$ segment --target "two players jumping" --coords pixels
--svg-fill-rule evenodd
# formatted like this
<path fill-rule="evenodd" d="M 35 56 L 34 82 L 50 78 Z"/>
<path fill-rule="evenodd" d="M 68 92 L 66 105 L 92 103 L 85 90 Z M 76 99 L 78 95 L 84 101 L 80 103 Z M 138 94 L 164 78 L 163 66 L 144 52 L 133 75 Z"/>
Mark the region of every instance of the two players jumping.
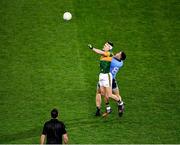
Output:
<path fill-rule="evenodd" d="M 124 104 L 120 95 L 118 85 L 115 78 L 117 73 L 118 73 L 119 69 L 123 66 L 123 62 L 126 58 L 126 54 L 122 51 L 119 52 L 114 55 L 113 55 L 112 51 L 113 47 L 113 43 L 109 42 L 106 42 L 103 48 L 103 50 L 100 50 L 95 48 L 90 44 L 87 46 L 91 49 L 96 53 L 101 55 L 100 60 L 100 68 L 99 81 L 97 85 L 96 98 L 96 108 L 97 106 L 96 114 L 94 115 L 99 116 L 101 115 L 100 111 L 101 107 L 101 95 L 104 96 L 104 100 L 106 105 L 106 110 L 104 114 L 103 115 L 104 117 L 108 115 L 112 111 L 110 106 L 109 103 L 109 98 L 110 98 L 114 99 L 117 103 L 118 108 L 118 112 L 119 116 L 122 116 L 124 111 Z"/>

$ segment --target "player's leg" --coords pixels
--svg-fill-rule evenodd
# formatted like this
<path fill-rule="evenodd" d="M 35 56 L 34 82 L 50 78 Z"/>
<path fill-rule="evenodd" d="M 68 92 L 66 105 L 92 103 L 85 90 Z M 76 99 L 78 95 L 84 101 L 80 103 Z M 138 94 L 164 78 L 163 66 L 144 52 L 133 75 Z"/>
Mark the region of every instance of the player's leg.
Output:
<path fill-rule="evenodd" d="M 104 100 L 105 98 L 106 108 L 106 112 L 102 115 L 104 116 L 105 114 L 105 116 L 110 113 L 111 113 L 112 109 L 111 111 L 111 108 L 109 104 L 109 99 L 111 95 L 112 97 L 112 77 L 111 73 L 107 73 L 109 74 L 106 74 L 105 83 L 104 81 L 105 85 L 104 83 L 105 89 L 105 96 Z"/>
<path fill-rule="evenodd" d="M 100 93 L 96 93 L 96 106 L 100 111 L 101 105 L 101 94 Z"/>
<path fill-rule="evenodd" d="M 115 79 L 114 82 L 113 91 L 112 91 L 114 95 L 118 97 L 119 99 L 119 101 L 117 101 L 118 107 L 118 113 L 120 117 L 123 115 L 124 109 L 124 104 L 122 100 L 122 98 L 120 94 L 118 85 Z"/>
<path fill-rule="evenodd" d="M 116 100 L 119 105 L 121 102 L 121 97 L 119 93 L 119 90 L 118 85 L 115 79 L 116 78 L 113 78 L 112 83 L 112 94 L 111 98 L 115 100 L 115 102 Z"/>
<path fill-rule="evenodd" d="M 102 116 L 105 117 L 110 113 L 111 113 L 111 108 L 109 104 L 109 98 L 107 90 L 107 87 L 104 87 L 104 100 L 106 107 L 106 111 L 104 112 Z"/>
<path fill-rule="evenodd" d="M 111 108 L 109 104 L 109 99 L 112 94 L 112 90 L 111 87 L 105 87 L 105 96 L 104 100 L 105 98 L 106 107 L 106 111 L 107 113 L 111 113 Z"/>
<path fill-rule="evenodd" d="M 104 97 L 104 101 L 106 105 L 106 113 L 108 109 L 108 112 L 111 112 L 109 110 L 111 109 L 109 105 L 109 97 L 107 91 L 107 89 L 105 88 L 109 87 L 109 83 L 108 76 L 107 74 L 100 73 L 99 77 L 99 81 L 100 91 L 101 95 L 105 96 Z"/>
<path fill-rule="evenodd" d="M 118 100 L 120 100 L 122 103 L 122 98 L 119 91 L 118 87 L 114 88 L 112 91 L 113 95 L 117 96 Z"/>
<path fill-rule="evenodd" d="M 112 89 L 116 88 L 116 82 L 113 80 L 115 79 L 113 79 L 111 87 L 106 88 L 107 90 L 105 91 L 109 93 L 108 94 L 107 96 L 108 96 L 114 100 L 118 103 L 120 103 L 120 99 L 118 95 L 117 97 L 117 95 L 112 93 L 114 91 Z"/>
<path fill-rule="evenodd" d="M 118 107 L 118 113 L 120 117 L 123 115 L 124 109 L 124 104 L 122 100 L 123 99 L 120 99 L 118 103 L 117 101 Z M 119 89 L 115 88 L 117 89 L 113 89 L 113 93 L 117 96 L 119 97 L 117 98 L 122 98 L 121 97 L 119 93 Z M 121 101 L 120 102 L 120 100 L 121 100 Z"/>
<path fill-rule="evenodd" d="M 100 116 L 101 102 L 101 95 L 100 88 L 99 84 L 97 84 L 96 97 L 96 112 L 95 116 Z"/>
<path fill-rule="evenodd" d="M 111 98 L 115 101 L 120 101 L 119 97 L 115 94 L 113 94 L 109 97 Z"/>

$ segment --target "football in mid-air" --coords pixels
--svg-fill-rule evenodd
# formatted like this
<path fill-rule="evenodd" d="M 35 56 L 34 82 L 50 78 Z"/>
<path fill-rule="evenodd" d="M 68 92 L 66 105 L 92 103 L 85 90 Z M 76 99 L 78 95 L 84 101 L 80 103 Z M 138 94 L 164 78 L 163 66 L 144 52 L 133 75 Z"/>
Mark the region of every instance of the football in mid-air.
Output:
<path fill-rule="evenodd" d="M 65 12 L 63 15 L 63 19 L 68 21 L 69 20 L 73 19 L 72 18 L 72 14 L 69 12 Z"/>

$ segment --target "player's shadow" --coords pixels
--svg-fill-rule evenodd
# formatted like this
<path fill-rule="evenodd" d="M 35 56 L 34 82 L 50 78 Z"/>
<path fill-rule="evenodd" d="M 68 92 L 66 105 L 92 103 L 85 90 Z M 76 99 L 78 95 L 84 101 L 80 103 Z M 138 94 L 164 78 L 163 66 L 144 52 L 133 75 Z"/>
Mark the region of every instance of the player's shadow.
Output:
<path fill-rule="evenodd" d="M 111 119 L 97 118 L 96 118 L 97 117 L 89 119 L 87 118 L 79 118 L 65 121 L 66 126 L 68 130 L 72 130 L 80 127 L 95 127 L 100 125 L 98 124 L 106 123 L 104 124 L 109 124 L 116 123 L 122 120 L 117 121 L 119 120 L 115 119 Z M 41 127 L 34 128 L 29 130 L 27 130 L 12 134 L 5 134 L 3 135 L 1 131 L 0 138 L 0 144 L 9 143 L 9 142 L 28 138 L 37 137 L 38 135 L 39 139 L 41 134 L 42 129 L 42 125 Z"/>
<path fill-rule="evenodd" d="M 65 122 L 67 129 L 74 129 L 80 127 L 97 127 L 101 124 L 111 125 L 115 123 L 120 123 L 124 120 L 121 118 L 120 120 L 119 116 L 117 120 L 117 118 L 105 118 L 99 117 L 95 117 L 93 118 L 81 118 L 69 120 L 66 122 Z"/>

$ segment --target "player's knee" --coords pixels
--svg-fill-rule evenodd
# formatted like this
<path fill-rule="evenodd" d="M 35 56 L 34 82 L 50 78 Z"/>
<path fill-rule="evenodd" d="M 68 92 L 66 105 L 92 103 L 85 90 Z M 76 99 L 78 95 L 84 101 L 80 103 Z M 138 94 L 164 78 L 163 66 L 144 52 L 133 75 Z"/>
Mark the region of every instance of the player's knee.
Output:
<path fill-rule="evenodd" d="M 101 90 L 101 95 L 105 96 L 105 94 L 104 90 Z"/>

